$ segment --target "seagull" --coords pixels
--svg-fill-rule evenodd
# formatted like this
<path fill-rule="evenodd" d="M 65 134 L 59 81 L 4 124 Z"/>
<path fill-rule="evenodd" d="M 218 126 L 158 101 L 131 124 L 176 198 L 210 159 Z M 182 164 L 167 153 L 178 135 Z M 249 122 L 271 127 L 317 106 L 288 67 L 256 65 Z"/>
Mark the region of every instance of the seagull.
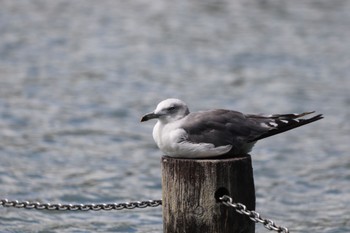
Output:
<path fill-rule="evenodd" d="M 166 156 L 181 158 L 198 158 L 237 157 L 249 153 L 257 141 L 310 123 L 319 120 L 323 118 L 322 114 L 317 115 L 307 119 L 301 117 L 314 113 L 314 111 L 301 113 L 264 115 L 258 114 L 244 114 L 237 111 L 222 109 L 217 109 L 190 113 L 186 103 L 181 100 L 173 98 L 169 98 L 160 102 L 154 111 L 143 116 L 141 122 L 147 121 L 153 119 L 158 120 L 153 129 L 153 138 L 159 148 Z"/>

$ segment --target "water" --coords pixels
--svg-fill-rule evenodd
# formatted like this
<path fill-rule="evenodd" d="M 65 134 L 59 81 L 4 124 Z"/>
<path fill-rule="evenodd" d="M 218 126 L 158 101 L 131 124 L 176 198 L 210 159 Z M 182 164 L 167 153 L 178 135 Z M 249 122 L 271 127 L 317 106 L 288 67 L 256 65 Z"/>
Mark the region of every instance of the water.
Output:
<path fill-rule="evenodd" d="M 169 97 L 177 97 L 186 101 L 192 110 L 207 109 L 217 107 L 235 109 L 250 113 L 282 113 L 315 110 L 325 115 L 325 119 L 311 125 L 260 142 L 252 151 L 258 211 L 294 232 L 318 232 L 331 233 L 350 232 L 350 144 L 350 97 L 349 86 L 350 48 L 349 43 L 350 1 L 278 1 L 268 0 L 228 1 L 224 0 L 208 1 L 97 1 L 84 0 L 20 1 L 2 0 L 0 11 L 0 198 L 69 203 L 97 203 L 157 199 L 161 197 L 160 153 L 151 137 L 152 123 L 139 124 L 140 117 L 153 109 L 160 100 Z M 1 232 L 162 232 L 161 207 L 138 210 L 89 213 L 58 213 L 0 208 Z M 257 232 L 268 232 L 262 226 L 258 225 Z"/>

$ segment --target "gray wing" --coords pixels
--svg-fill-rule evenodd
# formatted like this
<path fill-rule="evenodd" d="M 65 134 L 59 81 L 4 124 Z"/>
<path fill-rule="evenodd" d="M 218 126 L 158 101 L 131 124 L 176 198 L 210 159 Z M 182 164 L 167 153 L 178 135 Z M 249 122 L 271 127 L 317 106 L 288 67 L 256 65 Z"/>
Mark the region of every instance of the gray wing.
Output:
<path fill-rule="evenodd" d="M 221 109 L 216 110 L 192 113 L 188 115 L 186 120 L 182 127 L 188 133 L 188 137 L 186 140 L 196 143 L 212 143 L 217 147 L 227 145 L 239 146 L 243 143 L 246 143 L 268 132 L 269 128 L 260 126 L 260 119 L 256 120 L 245 115 L 239 112 Z"/>
<path fill-rule="evenodd" d="M 248 115 L 235 111 L 220 109 L 216 110 L 199 112 L 189 114 L 185 122 L 182 126 L 188 134 L 187 140 L 194 143 L 213 143 L 216 147 L 230 144 L 237 148 L 246 143 L 256 142 L 258 140 L 293 129 L 312 122 L 319 120 L 323 118 L 321 114 L 308 119 L 296 119 L 314 112 L 307 112 L 300 114 L 278 114 L 266 116 L 262 115 Z"/>

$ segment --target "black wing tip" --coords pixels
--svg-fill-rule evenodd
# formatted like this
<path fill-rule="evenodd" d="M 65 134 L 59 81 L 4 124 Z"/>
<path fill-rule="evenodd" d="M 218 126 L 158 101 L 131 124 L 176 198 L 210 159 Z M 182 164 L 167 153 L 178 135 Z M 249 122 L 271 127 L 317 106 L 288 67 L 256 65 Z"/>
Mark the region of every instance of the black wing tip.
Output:
<path fill-rule="evenodd" d="M 298 114 L 294 114 L 293 113 L 294 117 L 290 117 L 291 119 L 295 119 L 295 120 L 303 122 L 308 121 L 312 122 L 318 120 L 322 119 L 324 118 L 323 114 L 318 114 L 309 118 L 301 118 L 301 117 L 315 113 L 317 111 L 309 111 L 311 112 L 306 112 Z M 287 116 L 287 115 L 288 114 L 284 115 Z M 299 118 L 301 119 L 298 119 Z"/>
<path fill-rule="evenodd" d="M 310 120 L 314 120 L 309 122 L 311 122 L 319 120 L 324 118 L 323 114 L 319 114 L 317 115 L 307 119 L 303 119 L 307 121 Z M 315 111 L 311 112 L 309 113 L 314 113 Z"/>
<path fill-rule="evenodd" d="M 310 118 L 304 119 L 306 118 L 302 118 L 297 120 L 291 121 L 295 123 L 290 124 L 286 124 L 284 127 L 272 129 L 266 133 L 261 135 L 258 137 L 250 141 L 251 142 L 257 141 L 262 139 L 268 137 L 288 131 L 302 126 L 316 121 L 320 120 L 324 118 L 323 114 L 319 114 Z M 306 115 L 316 112 L 314 111 L 312 112 L 309 112 L 300 114 L 299 113 L 300 117 Z"/>
<path fill-rule="evenodd" d="M 317 111 L 309 111 L 311 112 L 305 112 L 298 115 L 302 116 L 312 114 L 316 112 Z"/>
<path fill-rule="evenodd" d="M 286 130 L 280 129 L 283 131 L 281 132 L 287 131 L 291 129 L 293 129 L 307 124 L 320 120 L 324 118 L 323 114 L 318 114 L 309 118 L 306 118 L 294 119 L 291 121 L 295 123 L 285 125 L 287 126 L 286 127 Z M 306 112 L 301 114 L 297 118 L 314 113 L 316 112 L 314 111 L 310 112 Z"/>

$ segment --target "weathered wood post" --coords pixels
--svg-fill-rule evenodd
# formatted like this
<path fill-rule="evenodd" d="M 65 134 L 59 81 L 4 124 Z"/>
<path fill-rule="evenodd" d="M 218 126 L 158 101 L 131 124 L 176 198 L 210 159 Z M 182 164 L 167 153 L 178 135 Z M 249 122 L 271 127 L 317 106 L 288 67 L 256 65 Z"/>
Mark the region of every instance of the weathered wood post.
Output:
<path fill-rule="evenodd" d="M 218 202 L 216 198 L 226 194 L 232 197 L 234 202 L 239 202 L 247 206 L 249 210 L 255 210 L 255 192 L 251 159 L 250 154 L 239 158 L 202 160 L 196 159 L 180 159 L 163 156 L 161 161 L 162 167 L 162 187 L 163 193 L 162 197 L 163 213 L 163 233 L 255 233 L 255 223 L 251 221 L 248 217 L 239 214 L 230 208 Z"/>

